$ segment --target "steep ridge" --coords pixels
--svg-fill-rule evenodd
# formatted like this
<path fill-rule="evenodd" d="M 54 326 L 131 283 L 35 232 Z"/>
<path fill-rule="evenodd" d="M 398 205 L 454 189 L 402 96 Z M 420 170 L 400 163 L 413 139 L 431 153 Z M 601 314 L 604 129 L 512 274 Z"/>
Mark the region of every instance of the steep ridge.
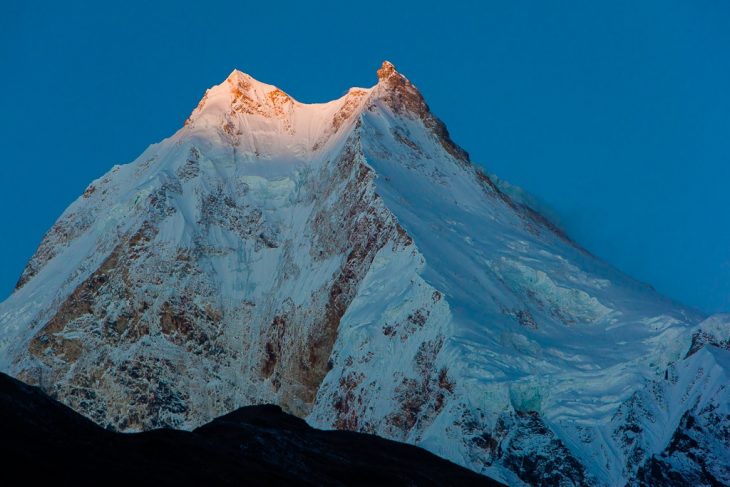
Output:
<path fill-rule="evenodd" d="M 647 462 L 667 448 L 678 423 L 646 419 L 660 435 L 637 450 L 626 437 L 630 404 L 704 347 L 722 350 L 701 337 L 701 315 L 670 301 L 593 257 L 518 197 L 508 195 L 456 145 L 413 84 L 386 61 L 378 72 L 378 83 L 370 89 L 352 88 L 343 98 L 324 104 L 301 104 L 277 88 L 236 71 L 206 94 L 180 131 L 94 182 L 57 221 L 24 271 L 14 294 L 0 306 L 0 368 L 36 385 L 108 428 L 133 431 L 163 426 L 192 428 L 242 405 L 274 403 L 320 427 L 357 430 L 416 444 L 458 463 L 513 484 L 570 485 L 632 483 L 651 470 Z M 705 391 L 716 402 L 727 398 L 726 387 Z M 682 403 L 671 418 L 691 413 L 693 405 Z"/>

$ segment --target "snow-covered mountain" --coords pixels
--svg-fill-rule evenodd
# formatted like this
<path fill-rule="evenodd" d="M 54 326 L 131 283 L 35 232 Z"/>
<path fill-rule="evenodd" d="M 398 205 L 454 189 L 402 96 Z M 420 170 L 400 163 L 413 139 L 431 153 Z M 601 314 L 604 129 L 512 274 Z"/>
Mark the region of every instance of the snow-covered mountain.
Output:
<path fill-rule="evenodd" d="M 52 227 L 24 271 L 14 293 L 0 307 L 0 369 L 43 389 L 104 426 L 129 431 L 165 426 L 192 428 L 246 404 L 275 403 L 319 427 L 358 430 L 420 445 L 448 459 L 514 485 L 595 485 L 730 482 L 729 317 L 706 319 L 592 257 L 530 206 L 528 197 L 480 170 L 451 138 L 414 86 L 387 61 L 378 71 L 378 83 L 370 89 L 352 88 L 342 98 L 323 104 L 301 104 L 279 89 L 237 71 L 208 91 L 181 130 L 147 149 L 134 163 L 116 167 L 89 186 Z"/>

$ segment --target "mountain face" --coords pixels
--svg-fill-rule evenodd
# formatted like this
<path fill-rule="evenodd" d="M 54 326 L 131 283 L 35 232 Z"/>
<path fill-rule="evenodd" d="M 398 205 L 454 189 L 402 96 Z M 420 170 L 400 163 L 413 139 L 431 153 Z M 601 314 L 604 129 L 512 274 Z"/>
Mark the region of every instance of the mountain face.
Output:
<path fill-rule="evenodd" d="M 283 413 L 279 407 L 270 405 L 241 408 L 200 427 L 191 432 L 167 429 L 131 434 L 109 432 L 37 390 L 0 373 L 0 450 L 5 478 L 23 479 L 25 485 L 153 485 L 158 486 L 243 485 L 287 485 L 320 486 L 365 485 L 421 486 L 468 485 L 493 486 L 502 485 L 416 447 L 383 439 L 373 435 L 340 431 L 321 431 L 310 427 L 302 419 Z"/>
<path fill-rule="evenodd" d="M 206 94 L 180 131 L 92 183 L 51 228 L 21 276 L 16 290 L 0 307 L 0 369 L 40 388 L 103 426 L 122 431 L 140 431 L 158 427 L 193 428 L 244 405 L 274 403 L 318 427 L 360 431 L 418 445 L 450 460 L 510 484 L 558 485 L 695 484 L 730 483 L 729 317 L 707 319 L 669 300 L 591 256 L 531 207 L 526 196 L 476 167 L 432 113 L 415 86 L 386 61 L 373 88 L 353 88 L 337 101 L 304 105 L 280 90 L 236 71 Z"/>

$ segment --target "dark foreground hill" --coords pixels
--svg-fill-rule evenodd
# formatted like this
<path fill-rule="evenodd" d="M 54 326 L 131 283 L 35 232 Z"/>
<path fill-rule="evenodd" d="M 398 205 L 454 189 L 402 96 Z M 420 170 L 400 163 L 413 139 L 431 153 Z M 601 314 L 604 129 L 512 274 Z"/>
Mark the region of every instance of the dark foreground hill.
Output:
<path fill-rule="evenodd" d="M 47 396 L 38 388 L 29 386 L 4 374 L 0 374 L 0 451 L 5 479 L 17 478 L 17 485 L 106 485 L 113 484 L 148 485 L 495 485 L 499 484 L 416 447 L 387 440 L 371 435 L 340 431 L 323 431 L 312 428 L 300 419 L 285 413 L 277 406 L 258 406 L 246 407 L 219 418 L 191 432 L 168 429 L 162 429 L 141 433 L 125 434 L 108 431 Z"/>

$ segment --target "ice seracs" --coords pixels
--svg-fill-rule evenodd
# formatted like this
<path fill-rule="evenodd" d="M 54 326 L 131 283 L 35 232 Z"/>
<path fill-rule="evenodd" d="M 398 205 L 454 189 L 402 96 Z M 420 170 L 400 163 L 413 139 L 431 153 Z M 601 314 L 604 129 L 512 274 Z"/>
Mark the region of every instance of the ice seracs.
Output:
<path fill-rule="evenodd" d="M 698 451 L 671 450 L 671 439 L 686 434 L 692 417 L 714 432 L 727 430 L 727 416 L 711 414 L 704 406 L 727 403 L 727 341 L 716 337 L 724 325 L 702 323 L 703 316 L 665 298 L 585 252 L 530 205 L 529 200 L 474 165 L 430 109 L 416 86 L 386 61 L 372 89 L 353 88 L 336 101 L 302 104 L 281 90 L 237 71 L 208 91 L 179 132 L 146 150 L 135 162 L 115 168 L 94 183 L 56 222 L 27 266 L 14 294 L 0 305 L 0 369 L 37 385 L 101 424 L 121 430 L 195 426 L 243 405 L 273 402 L 319 426 L 364 431 L 420 445 L 454 461 L 513 484 L 576 485 L 622 485 L 650 477 L 654 465 L 671 464 L 679 478 L 726 482 L 727 460 L 720 450 L 727 437 L 695 432 Z M 706 385 L 684 378 L 708 369 Z M 666 403 L 657 391 L 693 400 Z M 711 471 L 693 459 L 717 458 Z M 667 407 L 672 414 L 650 413 Z"/>

